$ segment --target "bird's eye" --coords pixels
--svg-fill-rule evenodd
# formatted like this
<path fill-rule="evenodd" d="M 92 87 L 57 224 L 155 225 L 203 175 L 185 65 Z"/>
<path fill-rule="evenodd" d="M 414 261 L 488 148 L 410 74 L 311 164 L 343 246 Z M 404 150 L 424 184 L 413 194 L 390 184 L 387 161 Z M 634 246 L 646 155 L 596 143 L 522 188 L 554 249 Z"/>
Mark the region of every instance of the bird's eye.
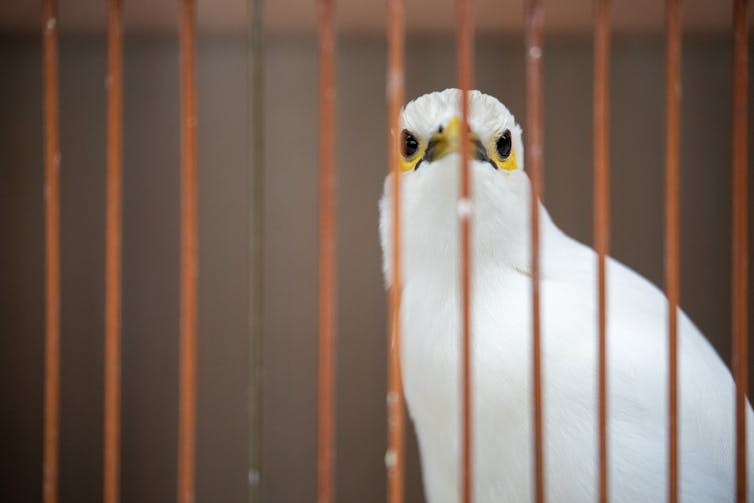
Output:
<path fill-rule="evenodd" d="M 509 130 L 506 130 L 498 139 L 496 143 L 496 147 L 497 153 L 503 161 L 510 156 L 512 147 L 511 134 Z"/>
<path fill-rule="evenodd" d="M 401 152 L 404 157 L 408 159 L 414 156 L 419 148 L 419 144 L 417 140 L 412 133 L 406 130 L 402 130 L 401 148 Z"/>

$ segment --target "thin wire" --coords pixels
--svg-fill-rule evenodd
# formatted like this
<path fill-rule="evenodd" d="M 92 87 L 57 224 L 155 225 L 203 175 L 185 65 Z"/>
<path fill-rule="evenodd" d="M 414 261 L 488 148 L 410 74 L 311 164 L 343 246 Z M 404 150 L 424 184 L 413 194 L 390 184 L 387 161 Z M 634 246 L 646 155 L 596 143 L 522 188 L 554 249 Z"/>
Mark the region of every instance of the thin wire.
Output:
<path fill-rule="evenodd" d="M 540 246 L 539 225 L 539 198 L 542 191 L 543 164 L 542 95 L 542 63 L 544 10 L 540 0 L 528 0 L 526 4 L 525 40 L 526 50 L 526 103 L 528 132 L 526 149 L 527 157 L 527 168 L 531 181 L 530 211 L 531 215 L 531 262 L 532 284 L 532 359 L 534 458 L 534 476 L 535 502 L 542 503 L 545 499 L 543 432 L 543 419 L 540 317 L 540 269 L 539 250 Z"/>
<path fill-rule="evenodd" d="M 461 498 L 464 503 L 471 503 L 473 496 L 473 434 L 472 413 L 473 407 L 471 357 L 471 233 L 470 211 L 459 211 L 461 274 L 461 314 L 462 344 L 461 367 L 462 419 L 461 425 L 462 433 L 461 470 Z M 469 129 L 469 110 L 468 95 L 473 81 L 472 68 L 474 56 L 473 51 L 473 4 L 471 0 L 459 0 L 457 4 L 457 52 L 458 80 L 461 93 L 461 114 L 462 126 L 459 209 L 471 207 L 471 175 L 469 161 L 469 143 L 465 137 L 466 133 Z"/>
<path fill-rule="evenodd" d="M 387 480 L 387 503 L 402 503 L 404 498 L 405 447 L 405 418 L 400 361 L 401 349 L 401 332 L 400 328 L 402 284 L 401 265 L 401 224 L 400 113 L 404 98 L 404 41 L 405 35 L 404 0 L 388 0 L 387 6 L 388 22 L 387 28 L 388 44 L 388 70 L 386 86 L 388 102 L 388 148 L 389 170 L 392 175 L 392 246 L 391 250 L 392 262 L 390 287 L 388 303 L 389 307 L 388 320 L 388 367 L 387 416 L 388 448 L 386 458 Z"/>
<path fill-rule="evenodd" d="M 748 84 L 748 0 L 735 0 L 733 12 L 733 63 L 732 190 L 732 314 L 733 362 L 736 386 L 736 493 L 738 502 L 747 502 L 747 469 L 746 396 L 748 384 L 748 214 L 749 207 L 748 198 L 748 98 L 747 94 Z"/>
<path fill-rule="evenodd" d="M 122 170 L 122 23 L 121 19 L 122 9 L 121 0 L 111 0 L 109 4 L 108 23 L 107 123 L 107 152 L 105 274 L 105 364 L 104 435 L 104 467 L 103 498 L 106 503 L 118 503 L 120 494 L 120 399 L 121 377 L 120 355 L 121 337 L 121 247 L 122 237 L 121 226 L 122 204 L 121 174 Z"/>
<path fill-rule="evenodd" d="M 263 9 L 262 0 L 249 0 L 248 6 L 249 22 L 249 55 L 250 59 L 248 80 L 250 129 L 249 160 L 250 167 L 249 182 L 249 191 L 251 198 L 249 209 L 249 263 L 250 271 L 248 301 L 250 350 L 249 359 L 250 366 L 249 377 L 250 438 L 249 453 L 249 499 L 251 503 L 261 503 L 263 436 L 263 412 L 264 398 L 263 394 L 264 302 L 264 229 L 265 185 L 263 131 L 264 124 L 263 93 L 263 36 L 262 29 Z"/>
<path fill-rule="evenodd" d="M 607 382 L 606 273 L 605 264 L 609 249 L 609 201 L 610 197 L 609 190 L 609 56 L 610 52 L 609 37 L 609 0 L 595 0 L 594 63 L 594 234 L 594 240 L 597 253 L 598 285 L 598 452 L 599 468 L 598 487 L 599 501 L 604 503 L 608 502 L 608 451 L 607 428 Z"/>
<path fill-rule="evenodd" d="M 180 381 L 178 471 L 178 501 L 182 503 L 193 503 L 195 496 L 195 442 L 196 420 L 196 353 L 198 256 L 197 215 L 196 108 L 195 63 L 196 56 L 195 45 L 195 5 L 193 0 L 183 0 L 181 12 L 180 41 L 180 61 L 182 101 L 181 142 L 182 161 L 181 166 L 181 200 L 182 204 L 181 221 L 181 294 Z"/>
<path fill-rule="evenodd" d="M 318 503 L 331 503 L 334 499 L 335 466 L 334 403 L 335 363 L 335 226 L 334 118 L 335 87 L 334 82 L 334 0 L 318 0 L 319 100 L 319 319 L 318 432 Z"/>
<path fill-rule="evenodd" d="M 57 6 L 56 0 L 44 0 L 42 6 L 41 27 L 43 39 L 44 110 L 45 216 L 45 374 L 44 419 L 43 488 L 44 503 L 55 503 L 58 498 L 59 456 L 59 405 L 60 383 L 60 212 L 59 180 L 60 160 L 59 135 L 58 74 Z"/>
<path fill-rule="evenodd" d="M 678 178 L 679 174 L 679 153 L 680 81 L 681 21 L 680 0 L 668 0 L 666 6 L 667 65 L 666 90 L 666 193 L 665 250 L 666 292 L 668 300 L 668 333 L 669 339 L 668 368 L 669 372 L 668 381 L 669 390 L 668 415 L 669 436 L 668 441 L 669 471 L 668 498 L 670 503 L 678 503 L 678 472 L 679 468 L 678 447 L 678 374 L 677 351 L 677 309 L 679 298 L 678 248 L 679 232 Z"/>

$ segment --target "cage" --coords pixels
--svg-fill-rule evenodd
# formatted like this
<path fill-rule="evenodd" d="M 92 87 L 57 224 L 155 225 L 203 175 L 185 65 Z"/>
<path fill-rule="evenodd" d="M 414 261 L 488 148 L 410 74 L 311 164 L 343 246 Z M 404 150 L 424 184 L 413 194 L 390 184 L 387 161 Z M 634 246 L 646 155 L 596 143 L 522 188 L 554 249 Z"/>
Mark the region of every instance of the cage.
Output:
<path fill-rule="evenodd" d="M 377 207 L 389 161 L 386 77 L 390 52 L 386 32 L 402 40 L 400 24 L 405 23 L 405 99 L 457 85 L 456 2 L 413 0 L 389 17 L 388 2 L 336 2 L 330 19 L 313 2 L 224 0 L 220 2 L 69 2 L 6 2 L 0 6 L 0 299 L 0 401 L 3 405 L 0 501 L 117 501 L 186 501 L 188 486 L 197 501 L 340 501 L 381 501 L 393 494 L 385 470 L 389 307 L 381 271 Z M 732 256 L 743 244 L 732 242 L 731 200 L 752 186 L 733 186 L 731 138 L 737 134 L 739 152 L 753 141 L 741 121 L 734 127 L 732 18 L 744 32 L 752 17 L 740 0 L 735 16 L 731 2 L 683 1 L 681 66 L 678 302 L 730 365 L 733 301 Z M 662 1 L 615 2 L 610 6 L 609 107 L 609 220 L 609 254 L 665 288 L 666 14 Z M 594 83 L 594 5 L 589 1 L 545 3 L 541 90 L 543 139 L 542 198 L 555 221 L 566 233 L 590 245 L 594 243 Z M 528 135 L 525 2 L 479 0 L 473 5 L 473 87 L 498 97 L 510 108 Z M 318 303 L 332 292 L 332 387 L 334 467 L 330 497 L 322 497 L 318 464 Z M 319 171 L 321 164 L 334 168 L 332 291 L 318 291 Z M 323 61 L 317 44 L 326 20 L 334 21 L 333 96 L 331 130 L 320 122 L 318 83 Z M 425 501 L 413 423 L 406 418 L 405 490 L 404 501 Z M 182 230 L 196 231 L 198 268 L 195 290 L 182 281 Z M 195 366 L 184 367 L 181 340 L 187 318 L 195 323 Z M 59 207 L 58 273 L 50 263 L 49 208 Z M 107 445 L 106 396 L 119 404 L 117 444 Z M 56 429 L 55 482 L 50 486 L 45 427 Z M 739 44 L 738 76 L 750 70 L 748 38 Z M 59 309 L 50 311 L 49 275 L 59 274 Z M 319 135 L 330 130 L 334 159 L 320 158 Z M 120 283 L 105 283 L 107 260 L 120 264 Z M 121 343 L 107 347 L 106 320 L 115 320 Z M 182 213 L 183 189 L 194 199 L 196 215 Z M 56 417 L 45 394 L 57 386 L 60 391 Z M 59 201 L 51 200 L 50 173 L 59 175 Z M 51 322 L 59 337 L 59 349 L 47 345 Z M 751 274 L 737 272 L 738 289 L 751 284 Z M 747 316 L 748 301 L 739 306 L 739 321 Z M 108 205 L 121 194 L 120 214 Z M 736 99 L 745 98 L 752 85 L 744 84 Z M 52 127 L 60 146 L 48 145 Z M 195 172 L 195 186 L 181 184 Z M 751 167 L 744 154 L 737 166 Z M 194 53 L 195 64 L 180 59 Z"/>

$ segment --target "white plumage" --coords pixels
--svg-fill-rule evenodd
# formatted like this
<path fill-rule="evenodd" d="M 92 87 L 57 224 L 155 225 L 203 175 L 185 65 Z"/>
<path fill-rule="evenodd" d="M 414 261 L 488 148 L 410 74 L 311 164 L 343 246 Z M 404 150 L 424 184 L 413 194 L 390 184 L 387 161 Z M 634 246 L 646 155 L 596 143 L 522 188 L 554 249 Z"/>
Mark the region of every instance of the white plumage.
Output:
<path fill-rule="evenodd" d="M 471 162 L 473 206 L 472 227 L 472 319 L 474 502 L 532 502 L 531 359 L 531 309 L 529 180 L 524 171 L 521 132 L 510 112 L 496 99 L 473 90 L 470 94 L 470 128 L 477 145 L 491 147 L 506 130 L 510 132 L 515 165 L 501 170 L 479 156 Z M 460 418 L 460 325 L 458 217 L 459 155 L 454 142 L 441 156 L 425 154 L 460 113 L 458 90 L 451 89 L 422 96 L 404 107 L 401 125 L 419 145 L 418 167 L 408 164 L 402 176 L 403 268 L 402 325 L 402 371 L 407 404 L 418 434 L 425 491 L 430 503 L 459 502 Z M 596 258 L 593 250 L 560 232 L 541 204 L 541 311 L 543 346 L 545 450 L 547 497 L 552 502 L 596 502 L 597 476 L 597 434 L 596 395 L 597 331 Z M 611 502 L 665 501 L 667 493 L 667 303 L 664 294 L 636 272 L 611 259 L 607 266 L 609 473 Z M 721 502 L 734 500 L 734 385 L 729 371 L 698 328 L 679 310 L 680 489 L 682 502 Z M 385 277 L 390 279 L 391 184 L 388 178 L 379 208 Z M 752 440 L 752 409 L 747 407 L 748 436 Z"/>

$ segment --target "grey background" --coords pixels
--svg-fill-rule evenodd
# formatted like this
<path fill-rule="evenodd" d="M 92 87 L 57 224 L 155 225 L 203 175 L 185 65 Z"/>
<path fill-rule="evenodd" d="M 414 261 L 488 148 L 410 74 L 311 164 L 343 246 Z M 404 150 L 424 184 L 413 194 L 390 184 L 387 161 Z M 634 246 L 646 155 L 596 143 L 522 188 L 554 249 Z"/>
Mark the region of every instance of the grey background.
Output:
<path fill-rule="evenodd" d="M 177 45 L 170 36 L 127 35 L 125 43 L 125 119 L 123 277 L 123 501 L 162 502 L 175 499 L 176 471 L 179 227 L 179 106 Z M 311 36 L 268 36 L 265 72 L 266 225 L 264 499 L 270 502 L 314 501 L 316 481 L 316 42 Z M 200 293 L 197 502 L 242 502 L 246 497 L 248 342 L 246 332 L 247 277 L 247 146 L 246 50 L 243 36 L 201 36 L 198 46 L 199 131 Z M 337 488 L 339 502 L 384 501 L 385 397 L 385 298 L 380 269 L 376 206 L 385 170 L 384 40 L 379 36 L 346 36 L 339 38 L 337 68 L 338 247 Z M 0 44 L 0 501 L 40 501 L 41 493 L 43 346 L 43 245 L 41 55 L 37 37 L 3 35 Z M 101 500 L 105 111 L 105 40 L 99 35 L 67 35 L 62 38 L 60 69 L 62 177 L 62 353 L 61 502 Z M 729 358 L 730 244 L 730 44 L 727 36 L 693 35 L 684 40 L 681 197 L 681 304 L 728 362 Z M 660 35 L 616 36 L 611 67 L 612 250 L 614 255 L 662 286 L 662 197 L 664 189 L 664 44 Z M 545 199 L 556 222 L 576 239 L 591 242 L 592 92 L 592 46 L 588 35 L 548 37 L 545 49 Z M 522 38 L 481 36 L 476 43 L 476 87 L 501 98 L 525 126 Z M 455 75 L 452 35 L 410 36 L 407 45 L 407 97 L 454 85 Z M 423 501 L 413 434 L 409 433 L 408 502 Z"/>

